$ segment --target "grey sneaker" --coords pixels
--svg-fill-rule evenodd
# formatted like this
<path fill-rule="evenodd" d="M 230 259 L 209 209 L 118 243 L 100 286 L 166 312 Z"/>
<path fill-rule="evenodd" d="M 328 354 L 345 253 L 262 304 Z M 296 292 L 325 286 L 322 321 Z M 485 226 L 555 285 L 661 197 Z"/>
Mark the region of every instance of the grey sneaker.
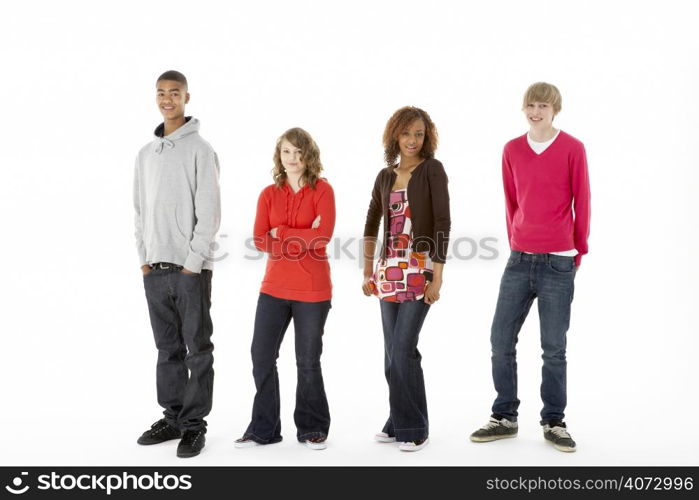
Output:
<path fill-rule="evenodd" d="M 499 419 L 491 416 L 488 422 L 482 427 L 474 432 L 470 436 L 470 440 L 474 442 L 488 442 L 501 439 L 516 437 L 518 432 L 518 423 L 510 421 L 505 418 Z"/>
<path fill-rule="evenodd" d="M 576 452 L 576 444 L 568 432 L 566 427 L 566 423 L 560 423 L 556 423 L 552 426 L 548 424 L 544 425 L 543 428 L 544 437 L 547 441 L 551 442 L 556 449 L 565 452 Z"/>

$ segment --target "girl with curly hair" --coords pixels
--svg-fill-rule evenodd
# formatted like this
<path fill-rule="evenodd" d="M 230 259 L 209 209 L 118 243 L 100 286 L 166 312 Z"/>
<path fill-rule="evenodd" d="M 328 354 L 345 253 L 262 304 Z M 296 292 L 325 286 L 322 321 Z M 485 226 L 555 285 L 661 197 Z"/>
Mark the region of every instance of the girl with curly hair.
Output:
<path fill-rule="evenodd" d="M 377 295 L 380 300 L 385 352 L 385 374 L 389 388 L 390 413 L 383 430 L 374 437 L 378 442 L 399 442 L 401 451 L 418 451 L 428 443 L 429 427 L 421 355 L 417 348 L 419 333 L 430 306 L 439 300 L 450 227 L 448 180 L 442 164 L 433 157 L 438 141 L 436 127 L 426 112 L 416 107 L 403 107 L 394 113 L 386 125 L 383 140 L 386 166 L 377 176 L 367 214 L 364 235 L 364 279 L 362 288 L 365 295 Z M 380 256 L 374 268 L 374 255 L 377 235 L 383 219 L 383 243 Z"/>

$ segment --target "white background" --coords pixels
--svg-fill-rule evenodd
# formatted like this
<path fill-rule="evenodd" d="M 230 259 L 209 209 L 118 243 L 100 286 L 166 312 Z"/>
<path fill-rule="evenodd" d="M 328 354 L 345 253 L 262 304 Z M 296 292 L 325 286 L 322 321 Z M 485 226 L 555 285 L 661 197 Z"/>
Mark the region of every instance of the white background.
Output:
<path fill-rule="evenodd" d="M 578 465 L 697 464 L 697 326 L 696 218 L 698 110 L 697 36 L 689 36 L 697 21 L 690 2 L 446 2 L 369 1 L 365 2 L 138 2 L 13 2 L 0 17 L 1 95 L 0 141 L 3 287 L 1 294 L 2 465 L 454 464 L 574 464 Z M 327 451 L 315 453 L 296 443 L 292 416 L 295 386 L 292 328 L 287 334 L 279 361 L 284 442 L 244 451 L 232 447 L 248 423 L 254 390 L 249 353 L 255 305 L 265 262 L 245 260 L 258 192 L 269 183 L 274 140 L 288 127 L 304 126 L 320 145 L 326 175 L 337 194 L 337 238 L 360 238 L 374 177 L 382 165 L 381 133 L 392 111 L 409 103 L 429 111 L 442 139 L 437 154 L 450 178 L 453 238 L 498 237 L 498 260 L 453 260 L 447 263 L 441 301 L 429 312 L 420 340 L 430 413 L 431 445 L 418 454 L 399 453 L 394 446 L 372 443 L 388 412 L 377 299 L 362 296 L 360 263 L 346 256 L 332 260 L 334 303 L 326 328 L 323 367 L 333 422 Z M 133 239 L 132 177 L 134 157 L 161 119 L 154 102 L 156 76 L 168 69 L 179 69 L 189 78 L 191 98 L 187 111 L 201 120 L 201 135 L 213 144 L 220 157 L 223 206 L 221 252 L 230 254 L 218 264 L 212 281 L 216 382 L 207 446 L 200 457 L 184 462 L 175 457 L 176 442 L 141 448 L 134 441 L 161 414 L 155 398 L 155 351 Z M 488 444 L 469 443 L 468 434 L 487 421 L 494 393 L 490 375 L 489 330 L 507 250 L 499 158 L 504 142 L 527 131 L 520 99 L 530 82 L 554 82 L 563 93 L 563 110 L 554 123 L 585 142 L 592 186 L 591 248 L 578 274 L 568 345 L 569 376 L 567 420 L 579 453 L 563 455 L 544 443 L 538 423 L 540 364 L 536 307 L 519 335 L 520 431 L 518 439 Z"/>

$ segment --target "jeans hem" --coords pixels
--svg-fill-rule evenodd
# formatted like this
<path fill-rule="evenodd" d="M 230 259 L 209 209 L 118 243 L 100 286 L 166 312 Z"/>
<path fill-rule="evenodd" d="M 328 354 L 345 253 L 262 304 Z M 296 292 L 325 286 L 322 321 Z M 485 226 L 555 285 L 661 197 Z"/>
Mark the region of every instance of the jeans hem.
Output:
<path fill-rule="evenodd" d="M 192 426 L 183 426 L 178 428 L 182 431 L 199 431 L 203 429 L 206 431 L 207 427 L 204 423 L 204 425 Z"/>
<path fill-rule="evenodd" d="M 282 436 L 275 437 L 270 439 L 265 439 L 255 435 L 251 433 L 246 433 L 243 435 L 243 439 L 248 439 L 253 441 L 261 445 L 274 444 L 282 441 Z"/>
<path fill-rule="evenodd" d="M 491 416 L 497 419 L 497 420 L 506 419 L 511 422 L 517 422 L 517 417 L 515 416 L 509 416 L 505 415 L 495 412 L 493 412 Z"/>
<path fill-rule="evenodd" d="M 548 425 L 552 423 L 563 423 L 565 419 L 561 418 L 545 418 L 547 419 L 542 418 L 539 423 L 542 427 L 546 425 Z"/>
<path fill-rule="evenodd" d="M 395 435 L 396 441 L 401 442 L 417 441 L 427 439 L 428 435 L 428 428 L 415 428 L 413 429 L 395 429 Z"/>
<path fill-rule="evenodd" d="M 302 443 L 306 441 L 307 440 L 314 438 L 320 438 L 327 439 L 327 433 L 319 432 L 308 432 L 297 436 L 297 440 Z"/>

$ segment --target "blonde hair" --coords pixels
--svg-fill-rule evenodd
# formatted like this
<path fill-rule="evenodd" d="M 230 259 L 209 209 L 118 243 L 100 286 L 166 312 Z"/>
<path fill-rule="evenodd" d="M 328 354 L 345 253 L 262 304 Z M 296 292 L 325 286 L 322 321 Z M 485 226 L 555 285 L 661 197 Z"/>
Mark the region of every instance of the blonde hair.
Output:
<path fill-rule="evenodd" d="M 527 105 L 537 102 L 547 103 L 551 105 L 555 115 L 561 111 L 562 105 L 562 98 L 560 92 L 557 87 L 549 83 L 543 82 L 536 82 L 528 87 L 524 95 L 522 110 L 526 109 Z"/>
<path fill-rule="evenodd" d="M 287 175 L 285 170 L 281 162 L 281 144 L 284 139 L 301 150 L 301 155 L 300 159 L 304 162 L 305 168 L 302 178 L 304 184 L 308 184 L 313 189 L 315 189 L 316 181 L 320 178 L 320 174 L 323 168 L 320 158 L 320 152 L 317 145 L 309 133 L 300 128 L 296 127 L 288 130 L 277 139 L 273 160 L 275 165 L 272 171 L 273 178 L 277 187 L 282 187 L 286 181 Z"/>

